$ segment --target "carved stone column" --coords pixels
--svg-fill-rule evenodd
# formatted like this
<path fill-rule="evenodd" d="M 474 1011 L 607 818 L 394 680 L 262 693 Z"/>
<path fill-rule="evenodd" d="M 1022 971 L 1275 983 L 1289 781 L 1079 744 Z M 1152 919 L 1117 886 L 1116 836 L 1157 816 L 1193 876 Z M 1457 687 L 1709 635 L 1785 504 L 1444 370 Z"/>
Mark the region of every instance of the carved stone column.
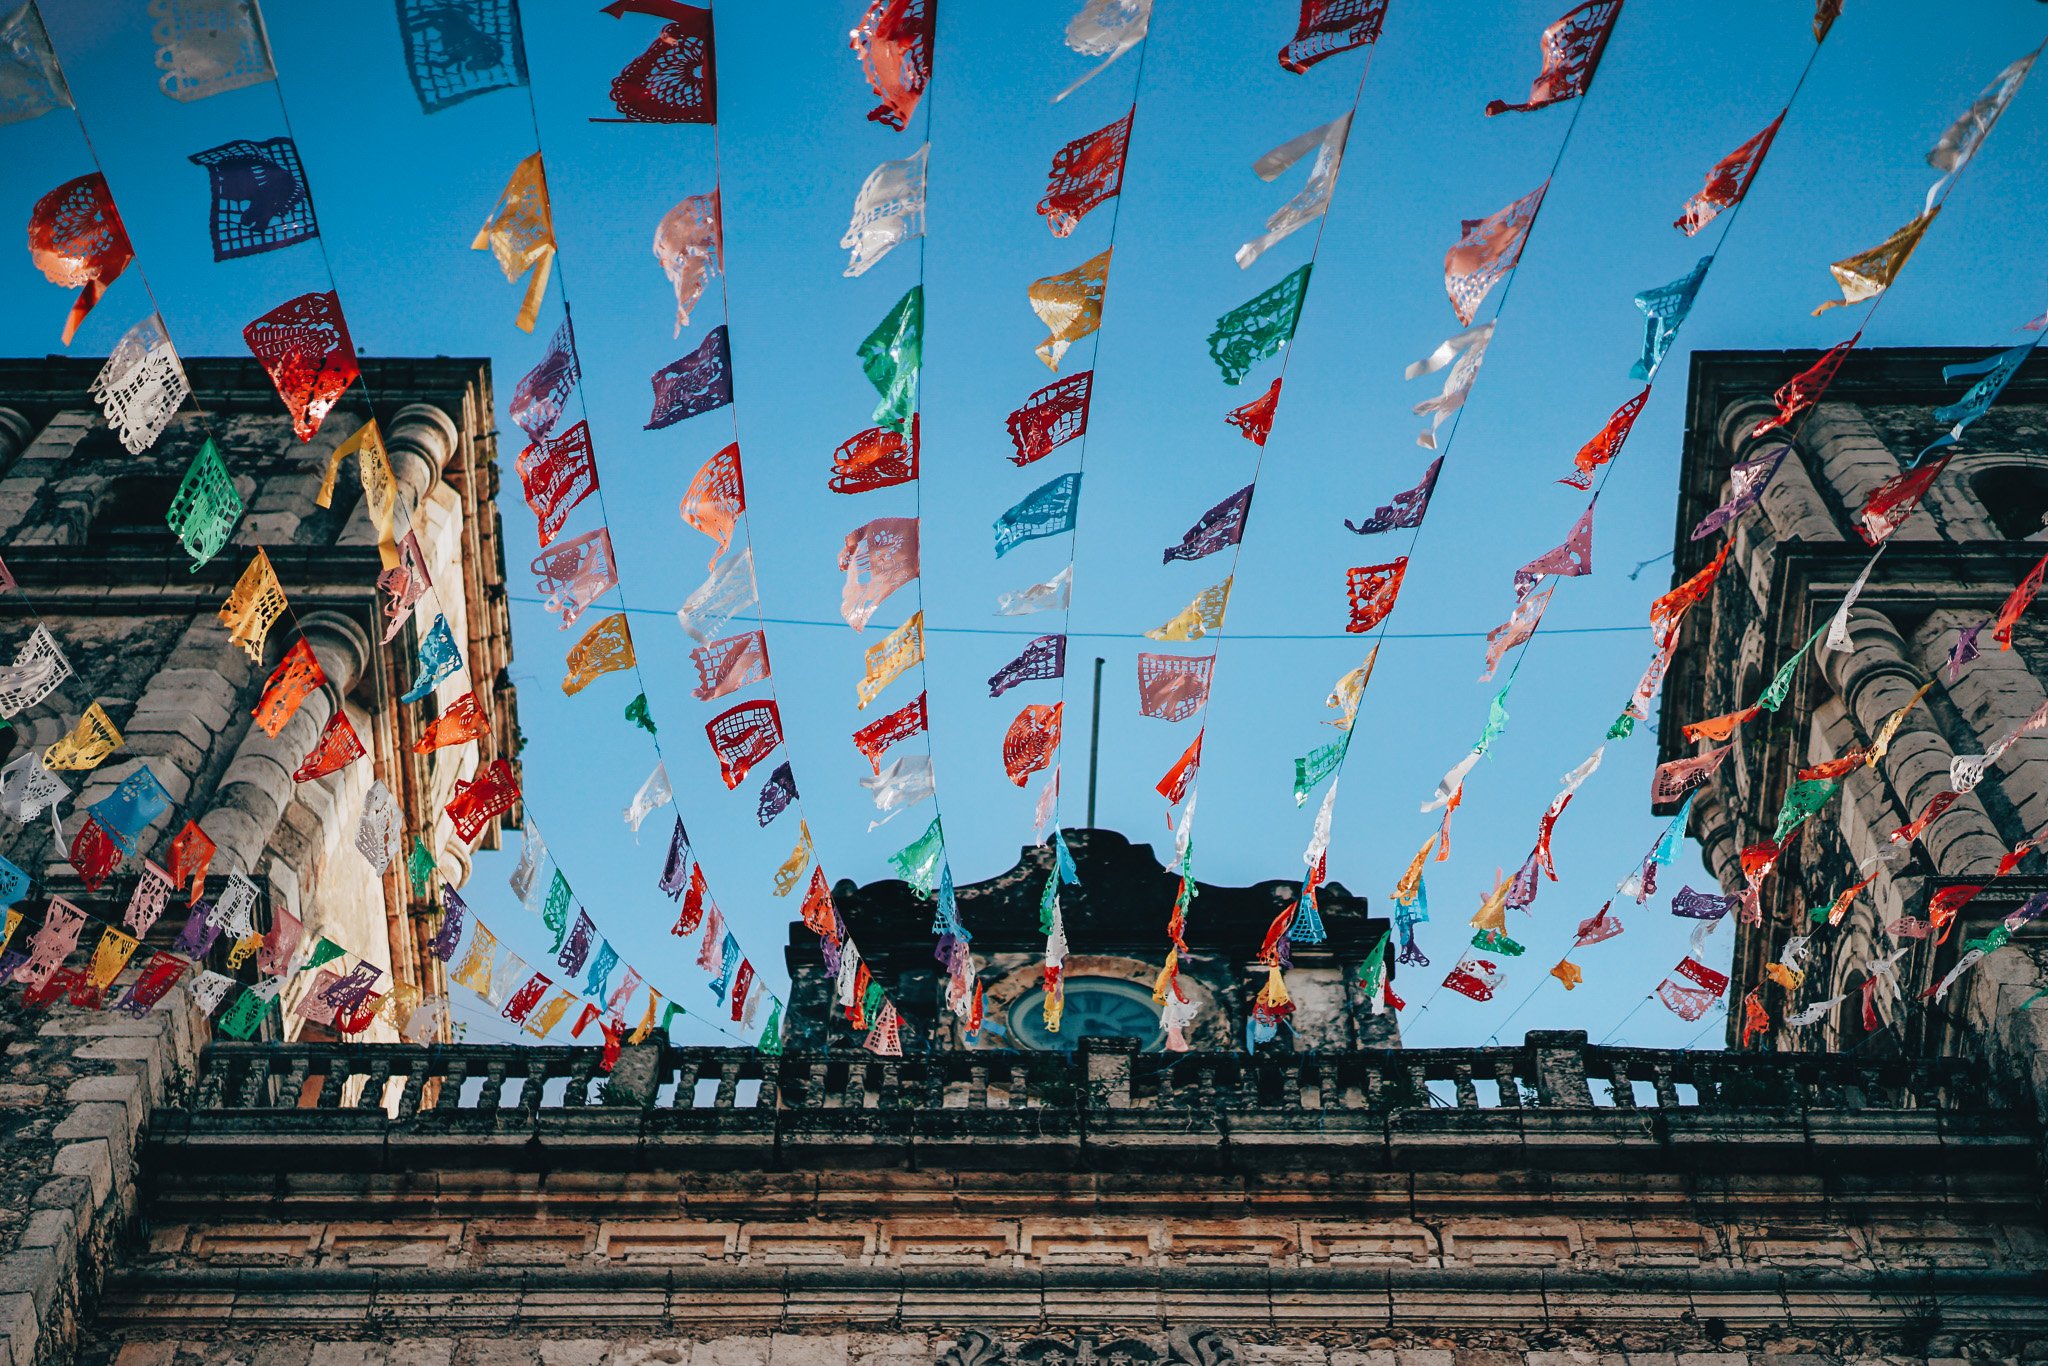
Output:
<path fill-rule="evenodd" d="M 4 474 L 7 467 L 28 446 L 35 429 L 25 416 L 14 409 L 0 406 L 0 474 Z"/>
<path fill-rule="evenodd" d="M 440 478 L 441 471 L 457 449 L 459 434 L 456 424 L 446 412 L 433 405 L 414 403 L 399 409 L 385 432 L 385 443 L 400 490 L 400 503 L 414 515 Z"/>
<path fill-rule="evenodd" d="M 1928 677 L 1940 677 L 1948 700 L 1974 738 L 1968 752 L 1982 753 L 2038 709 L 2048 695 L 2042 679 L 2035 676 L 2022 650 L 2001 650 L 1987 630 L 1979 638 L 1980 656 L 1964 665 L 1953 683 L 1946 681 L 1946 661 L 1961 631 L 1982 622 L 1988 613 L 1975 609 L 1942 609 L 1931 612 L 1916 635 L 1915 642 Z M 1988 773 L 1984 782 L 2003 794 L 2025 832 L 2048 826 L 2048 750 L 2032 740 L 2014 745 Z M 2005 833 L 2016 838 L 2021 831 L 2009 830 Z"/>
<path fill-rule="evenodd" d="M 441 470 L 458 449 L 459 432 L 452 418 L 438 406 L 416 403 L 402 407 L 382 429 L 382 436 L 397 485 L 395 534 L 401 537 L 418 524 L 424 503 L 440 480 Z M 377 532 L 360 504 L 337 543 L 345 545 L 376 544 Z"/>
<path fill-rule="evenodd" d="M 354 622 L 335 613 L 313 612 L 300 619 L 299 625 L 327 677 L 327 683 L 307 696 L 299 709 L 274 738 L 252 726 L 227 766 L 210 809 L 200 824 L 227 857 L 225 867 L 252 873 L 285 810 L 297 794 L 292 775 L 349 691 L 358 683 L 370 659 L 370 640 Z"/>
<path fill-rule="evenodd" d="M 1761 497 L 1761 506 L 1776 541 L 1830 542 L 1842 540 L 1842 531 L 1813 483 L 1806 464 L 1806 453 L 1796 444 Z M 1784 433 L 1776 430 L 1760 437 L 1750 435 L 1759 422 L 1777 412 L 1774 404 L 1760 400 L 1732 405 L 1722 416 L 1719 432 L 1720 443 L 1736 462 L 1753 459 L 1787 442 Z"/>
<path fill-rule="evenodd" d="M 1909 702 L 1925 676 L 1891 621 L 1880 612 L 1860 607 L 1852 611 L 1849 624 L 1852 650 L 1842 653 L 1820 651 L 1823 677 L 1845 702 L 1866 738 L 1875 734 L 1890 715 Z M 1898 825 L 1912 820 L 1935 795 L 1949 788 L 1949 764 L 1955 753 L 1923 704 L 1905 716 L 1880 767 L 1898 807 Z M 1921 842 L 1939 874 L 1960 875 L 1995 864 L 2004 847 L 1977 797 L 1966 795 L 1932 826 Z M 1872 830 L 1885 830 L 1885 818 L 1873 812 Z"/>

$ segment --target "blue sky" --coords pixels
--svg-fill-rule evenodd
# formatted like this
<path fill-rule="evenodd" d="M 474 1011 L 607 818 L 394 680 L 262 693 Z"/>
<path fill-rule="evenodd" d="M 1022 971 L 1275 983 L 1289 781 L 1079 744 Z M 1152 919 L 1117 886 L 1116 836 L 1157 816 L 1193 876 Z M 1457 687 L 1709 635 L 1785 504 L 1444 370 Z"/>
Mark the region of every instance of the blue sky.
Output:
<path fill-rule="evenodd" d="M 572 298 L 606 502 L 669 773 L 720 905 L 773 986 L 792 903 L 767 894 L 796 826 L 755 827 L 753 782 L 726 793 L 707 748 L 685 640 L 669 614 L 701 580 L 710 545 L 675 516 L 693 471 L 731 437 L 725 413 L 646 433 L 648 378 L 719 322 L 716 286 L 678 341 L 672 293 L 648 249 L 655 222 L 678 199 L 722 185 L 740 431 L 763 604 L 769 635 L 791 757 L 827 873 L 868 882 L 929 818 L 929 804 L 875 833 L 850 732 L 918 689 L 905 679 L 865 713 L 852 706 L 863 650 L 916 606 L 906 591 L 859 637 L 838 622 L 837 548 L 848 529 L 917 507 L 908 487 L 848 498 L 826 490 L 831 450 L 865 425 L 874 397 L 852 351 L 918 275 L 915 249 L 848 280 L 837 242 L 865 174 L 920 143 L 864 119 L 873 103 L 845 41 L 856 4 L 719 7 L 720 129 L 609 124 L 608 81 L 657 31 L 586 5 L 528 4 L 526 30 L 562 258 L 534 338 L 512 328 L 520 294 L 469 241 L 533 138 L 524 91 L 497 92 L 428 118 L 412 97 L 390 8 L 366 5 L 355 19 L 279 4 L 266 17 L 349 325 L 364 355 L 488 355 L 503 402 Z M 1291 760 L 1326 740 L 1324 693 L 1363 653 L 1344 633 L 1343 569 L 1398 553 L 1396 536 L 1360 542 L 1342 527 L 1416 481 L 1427 462 L 1408 408 L 1438 387 L 1400 372 L 1456 329 L 1440 278 L 1460 218 L 1486 215 L 1541 183 L 1576 107 L 1483 118 L 1489 98 L 1523 99 L 1560 0 L 1512 0 L 1484 8 L 1395 0 L 1362 96 L 1245 539 L 1207 728 L 1197 872 L 1219 884 L 1297 876 L 1314 806 L 1294 807 Z M 1557 174 L 1430 512 L 1364 706 L 1338 810 L 1328 873 L 1378 906 L 1432 822 L 1416 810 L 1486 718 L 1482 634 L 1507 616 L 1513 568 L 1561 541 L 1585 503 L 1554 480 L 1632 385 L 1642 326 L 1631 296 L 1683 274 L 1704 249 L 1669 226 L 1712 164 L 1774 117 L 1812 49 L 1805 6 L 1776 0 L 1630 0 Z M 1300 183 L 1257 181 L 1253 158 L 1349 107 L 1363 51 L 1291 76 L 1272 57 L 1294 26 L 1291 0 L 1217 6 L 1158 0 L 1129 160 L 1100 350 L 1075 565 L 1069 732 L 1085 740 L 1090 661 L 1106 657 L 1099 823 L 1169 847 L 1154 783 L 1192 735 L 1136 713 L 1135 640 L 1225 573 L 1225 558 L 1161 567 L 1158 552 L 1251 475 L 1256 450 L 1221 420 L 1276 373 L 1268 361 L 1239 389 L 1221 384 L 1204 342 L 1215 319 L 1308 259 L 1312 229 L 1240 272 L 1231 254 Z M 1595 747 L 1647 658 L 1643 622 L 1669 568 L 1629 569 L 1670 549 L 1686 358 L 1691 348 L 1826 347 L 1855 330 L 1861 310 L 1807 315 L 1834 292 L 1826 267 L 1910 219 L 1932 179 L 1924 151 L 2000 68 L 2038 43 L 2048 11 L 2028 0 L 1929 8 L 1902 0 L 1851 0 L 1789 118 L 1598 508 L 1593 575 L 1563 584 L 1513 688 L 1510 728 L 1469 782 L 1451 862 L 1430 868 L 1432 969 L 1400 981 L 1412 1007 L 1429 997 L 1496 869 L 1519 865 L 1559 779 Z M 922 511 L 933 750 L 955 876 L 964 883 L 1007 869 L 1031 834 L 1031 796 L 1002 777 L 1000 739 L 1020 705 L 1057 696 L 1045 683 L 989 700 L 983 680 L 1057 617 L 994 618 L 994 596 L 1057 572 L 1068 543 L 1037 541 L 995 561 L 989 523 L 1073 460 L 1071 447 L 1023 471 L 1007 462 L 1003 416 L 1048 379 L 1024 288 L 1107 244 L 1107 206 L 1056 240 L 1034 211 L 1054 151 L 1131 107 L 1136 53 L 1057 106 L 1048 99 L 1089 65 L 1059 41 L 1071 4 L 964 6 L 942 13 L 932 95 Z M 45 14 L 141 260 L 183 353 L 238 355 L 248 319 L 328 280 L 312 244 L 216 265 L 207 246 L 205 174 L 185 158 L 227 140 L 283 135 L 278 88 L 260 86 L 181 106 L 158 92 L 145 7 L 47 0 Z M 528 802 L 579 895 L 628 959 L 692 1011 L 711 1004 L 656 882 L 667 812 L 635 843 L 618 818 L 656 753 L 620 715 L 637 686 L 622 675 L 562 698 L 564 635 L 535 604 L 513 612 Z M 1998 346 L 2048 302 L 2044 92 L 2027 88 L 1969 170 L 1864 342 Z M 1530 947 L 1491 1006 L 1444 994 L 1403 1021 L 1411 1044 L 1478 1043 L 1497 1031 L 1662 827 L 1646 802 L 1655 741 L 1647 727 L 1609 752 L 1557 828 L 1558 882 L 1509 931 Z M 1507 1026 L 1611 1029 L 1685 951 L 1663 897 L 1626 913 L 1627 934 L 1579 954 L 1585 985 L 1538 990 Z M 93 168 L 75 124 L 63 114 L 0 130 L 0 220 L 22 224 L 42 191 Z M 68 302 L 19 253 L 0 275 L 0 352 L 51 352 Z M 546 939 L 505 890 L 510 855 L 482 858 L 468 899 L 514 948 L 539 962 Z M 72 350 L 97 356 L 149 307 L 132 269 L 88 320 Z M 535 531 L 509 471 L 518 433 L 503 415 L 508 567 L 522 597 Z M 1627 1021 L 1626 1042 L 1680 1044 L 1700 1033 L 1652 1005 Z M 1070 747 L 1064 821 L 1081 823 L 1086 750 Z M 1667 886 L 1705 880 L 1689 844 Z"/>

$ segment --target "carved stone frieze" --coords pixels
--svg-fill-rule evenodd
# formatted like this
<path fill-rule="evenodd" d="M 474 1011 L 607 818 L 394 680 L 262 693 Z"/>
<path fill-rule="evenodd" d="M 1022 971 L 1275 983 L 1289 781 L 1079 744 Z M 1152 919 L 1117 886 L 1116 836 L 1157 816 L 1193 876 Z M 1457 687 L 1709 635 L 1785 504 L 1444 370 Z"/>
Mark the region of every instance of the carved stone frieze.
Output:
<path fill-rule="evenodd" d="M 1160 1338 L 1079 1333 L 1071 1337 L 1035 1336 L 1013 1344 L 975 1328 L 962 1332 L 956 1342 L 936 1358 L 936 1366 L 1236 1366 L 1238 1356 L 1233 1342 L 1211 1327 L 1173 1327 Z"/>

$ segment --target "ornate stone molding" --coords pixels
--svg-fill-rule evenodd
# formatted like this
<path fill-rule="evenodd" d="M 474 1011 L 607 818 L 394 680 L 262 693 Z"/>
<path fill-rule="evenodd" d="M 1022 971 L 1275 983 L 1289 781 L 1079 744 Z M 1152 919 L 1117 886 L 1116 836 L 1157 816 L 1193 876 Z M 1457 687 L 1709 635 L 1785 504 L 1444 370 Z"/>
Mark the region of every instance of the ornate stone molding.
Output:
<path fill-rule="evenodd" d="M 1214 1329 L 1205 1327 L 1174 1327 L 1161 1338 L 1129 1335 L 1112 1337 L 1084 1332 L 1070 1338 L 1041 1336 L 1025 1339 L 1013 1347 L 999 1338 L 978 1329 L 965 1330 L 951 1347 L 936 1357 L 936 1366 L 1171 1366 L 1236 1366 L 1238 1359 L 1234 1343 Z"/>

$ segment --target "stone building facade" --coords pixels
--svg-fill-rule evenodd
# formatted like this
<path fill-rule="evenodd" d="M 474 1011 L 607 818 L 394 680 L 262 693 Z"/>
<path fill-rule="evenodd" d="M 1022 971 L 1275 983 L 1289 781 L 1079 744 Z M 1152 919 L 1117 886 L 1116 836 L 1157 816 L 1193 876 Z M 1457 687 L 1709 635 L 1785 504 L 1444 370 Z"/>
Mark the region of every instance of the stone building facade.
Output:
<path fill-rule="evenodd" d="M 10 1203 L 0 1215 L 0 1330 L 15 1362 L 134 1366 L 1491 1366 L 1806 1366 L 2048 1358 L 2048 1252 L 2039 1179 L 2040 1119 L 1972 1062 L 1590 1048 L 1583 1034 L 1532 1034 L 1521 1047 L 1146 1055 L 1129 1040 L 1087 1040 L 1073 1054 L 951 1051 L 910 1058 L 631 1046 L 601 1082 L 594 1048 L 220 1044 L 196 1052 L 190 1019 L 174 1009 L 137 1022 L 79 1013 L 27 1018 L 0 1005 L 11 1080 L 0 1089 Z"/>
<path fill-rule="evenodd" d="M 518 738 L 498 512 L 492 389 L 485 362 L 458 360 L 372 361 L 311 442 L 300 443 L 269 379 L 253 360 L 186 360 L 195 396 L 147 451 L 129 455 L 89 394 L 99 360 L 0 360 L 0 556 L 34 611 L 13 614 L 4 648 L 8 660 L 40 619 L 68 656 L 74 675 L 0 734 L 9 759 L 49 745 L 97 700 L 125 740 L 58 808 L 69 834 L 85 808 L 146 762 L 175 804 L 144 831 L 136 854 L 166 864 L 169 840 L 192 817 L 216 844 L 212 886 L 231 871 L 247 875 L 263 893 L 254 921 L 264 930 L 275 905 L 383 972 L 382 980 L 442 991 L 442 963 L 424 948 L 438 924 L 437 889 L 409 887 L 403 853 L 380 875 L 353 843 L 371 781 L 383 781 L 405 815 L 405 849 L 420 835 L 449 885 L 465 879 L 472 854 L 442 811 L 456 784 L 492 756 L 516 757 Z M 341 472 L 330 509 L 314 506 L 331 451 L 374 413 L 397 481 L 396 526 L 416 534 L 434 583 L 409 624 L 387 645 L 376 580 L 384 563 L 353 463 Z M 209 434 L 216 438 L 245 508 L 227 548 L 196 572 L 164 520 L 183 475 Z M 95 893 L 86 893 L 46 821 L 0 823 L 0 852 L 93 914 L 117 923 L 140 869 L 134 859 Z M 269 554 L 291 608 L 270 630 L 261 662 L 233 647 L 217 612 L 259 545 Z M 253 723 L 252 709 L 284 651 L 303 635 L 328 678 L 274 738 Z M 418 706 L 397 702 L 413 678 L 417 641 L 439 611 L 452 625 L 467 667 Z M 426 723 L 472 684 L 493 725 L 488 740 L 416 755 L 411 748 Z M 295 784 L 292 774 L 338 706 L 345 711 L 369 755 L 332 776 Z M 308 973 L 286 989 L 281 1027 L 289 1038 L 308 1026 L 291 1009 Z M 182 921 L 182 896 L 151 932 L 150 943 L 169 943 Z M 224 941 L 207 965 L 226 969 Z M 381 1019 L 369 1037 L 396 1037 Z"/>
<path fill-rule="evenodd" d="M 1920 999 L 1955 963 L 1961 948 L 2047 884 L 2038 854 L 1994 880 L 1999 859 L 2023 837 L 2048 829 L 2048 731 L 2024 737 L 1915 840 L 1890 840 L 1951 785 L 1951 760 L 1985 750 L 2042 705 L 2048 684 L 2048 602 L 2021 616 L 2008 650 L 1983 631 L 1975 658 L 1948 668 L 1960 635 L 1992 618 L 2048 547 L 2048 358 L 2027 363 L 1988 414 L 1974 424 L 1919 508 L 1888 540 L 1848 618 L 1851 649 L 1834 653 L 1815 640 L 1779 710 L 1754 717 L 1733 734 L 1731 756 L 1697 797 L 1690 828 L 1725 893 L 1744 889 L 1740 851 L 1773 837 L 1775 817 L 1800 769 L 1875 744 L 1886 722 L 1928 684 L 1924 701 L 1904 714 L 1881 764 L 1850 771 L 1829 807 L 1801 827 L 1761 886 L 1761 923 L 1737 927 L 1733 995 L 1760 983 L 1790 936 L 1813 933 L 1815 956 L 1797 990 L 1764 982 L 1772 1049 L 1843 1049 L 1866 1046 L 1861 987 L 1871 961 L 1904 946 L 1896 990 L 1872 991 L 1879 1036 L 1867 1048 L 1912 1056 L 1965 1054 L 1990 1060 L 2038 1095 L 2048 1094 L 2048 1013 L 2018 1009 L 2043 982 L 2038 925 L 2022 931 L 2014 949 L 1985 957 L 1939 1005 Z M 1755 507 L 1732 525 L 1733 551 L 1710 596 L 1688 618 L 1664 688 L 1658 741 L 1664 762 L 1697 752 L 1680 727 L 1754 704 L 1780 668 L 1834 616 L 1872 552 L 1854 529 L 1867 499 L 1944 430 L 1932 410 L 1956 400 L 1969 381 L 1943 381 L 1943 366 L 1982 360 L 1983 350 L 1855 349 L 1791 442 L 1791 452 Z M 1690 576 L 1709 561 L 1721 538 L 1687 539 L 1692 528 L 1730 495 L 1729 466 L 1771 451 L 1785 436 L 1751 434 L 1775 409 L 1771 393 L 1818 358 L 1814 353 L 1695 353 L 1679 493 L 1676 577 Z M 1976 884 L 1984 890 L 1965 906 L 1945 941 L 1896 937 L 1885 928 L 1904 917 L 1928 919 L 1928 901 L 1941 889 Z M 1819 928 L 1810 914 L 1874 871 L 1878 875 L 1834 929 Z M 1784 1022 L 1800 1006 L 1846 995 L 1847 1001 L 1810 1026 Z M 1743 1011 L 1730 1009 L 1730 1044 L 1739 1043 Z"/>
<path fill-rule="evenodd" d="M 1386 928 L 1339 887 L 1324 889 L 1325 944 L 1295 947 L 1296 1033 L 1249 1053 L 1242 1037 L 1259 945 L 1294 885 L 1198 889 L 1188 981 L 1209 1008 L 1190 1052 L 1157 1052 L 1142 1015 L 1175 887 L 1152 853 L 1106 831 L 1072 831 L 1082 884 L 1063 905 L 1074 939 L 1071 1040 L 1032 1032 L 1046 849 L 958 897 L 986 968 L 984 1038 L 966 1048 L 939 1006 L 928 905 L 896 883 L 834 889 L 841 912 L 908 1019 L 905 1057 L 878 1058 L 825 1031 L 827 985 L 806 934 L 792 945 L 791 1033 L 781 1054 L 629 1043 L 606 1074 L 598 1047 L 215 1040 L 182 995 L 143 1019 L 0 998 L 0 1351 L 11 1366 L 1405 1366 L 1821 1366 L 2048 1361 L 2048 1228 L 2041 1177 L 2044 1088 L 1958 1020 L 1898 1032 L 1897 1048 L 1833 1052 L 1652 1050 L 1590 1046 L 1582 1033 L 1531 1033 L 1520 1046 L 1405 1049 L 1355 992 L 1356 967 Z M 139 700 L 168 667 L 198 672 L 222 582 L 188 591 L 182 566 L 103 556 L 99 594 L 75 586 L 110 506 L 64 466 L 90 433 L 47 436 L 67 397 L 26 409 L 0 495 L 29 496 L 56 543 L 0 542 L 38 601 L 69 602 L 65 629 L 143 659 L 146 623 L 170 616 L 163 661 L 95 689 L 154 756 L 182 757 Z M 422 525 L 437 525 L 434 569 L 462 586 L 463 635 L 474 660 L 503 672 L 485 376 L 474 363 L 394 364 L 372 384 L 413 404 L 380 412 Z M 1755 688 L 1752 675 L 1714 682 L 1729 647 L 1752 674 L 1775 666 L 1769 634 L 1811 629 L 1845 588 L 1839 496 L 1805 473 L 1744 522 L 1722 591 L 1691 625 L 1665 715 Z M 222 838 L 297 880 L 301 899 L 385 918 L 394 966 L 418 947 L 419 906 L 342 895 L 349 850 L 303 802 L 347 809 L 342 792 L 295 793 L 266 779 L 297 755 L 246 749 L 250 672 L 187 781 L 212 784 Z M 1805 681 L 1781 719 L 1812 750 L 1869 721 L 1854 697 L 1868 658 L 1891 678 L 1926 628 L 1907 605 L 2002 596 L 2023 551 L 1900 543 L 1856 628 L 1861 648 Z M 323 523 L 267 482 L 307 477 L 322 454 L 247 442 L 252 517 L 275 513 L 308 607 L 367 635 L 375 539 L 353 511 Z M 1786 759 L 1758 743 L 1697 808 L 1712 867 L 1723 874 Z M 356 706 L 385 756 L 410 751 L 395 695 L 411 655 L 371 648 L 328 705 Z M 1854 440 L 1858 375 L 1801 440 L 1836 434 L 1815 461 L 1876 459 L 1885 442 Z M 2040 796 L 2005 770 L 1971 795 L 2000 840 Z M 1851 785 L 1842 839 L 1869 835 L 1921 796 Z M 1688 450 L 1686 498 L 1711 507 L 1726 455 Z M 1973 737 L 1902 731 L 1896 757 Z M 1819 842 L 1783 865 L 1822 878 L 1833 847 Z M 1783 382 L 1787 357 L 1747 370 L 1753 394 Z M 1897 868 L 1898 897 L 1954 873 Z M 237 392 L 230 367 L 201 389 Z M 1764 533 L 1784 516 L 1806 539 Z M 2014 656 L 2039 664 L 2038 634 Z"/>
<path fill-rule="evenodd" d="M 1064 1022 L 1056 1034 L 1043 1023 L 1041 896 L 1054 870 L 1050 845 L 1027 846 L 1012 870 L 957 890 L 958 907 L 981 966 L 985 1027 L 971 1046 L 959 1016 L 943 1007 L 944 968 L 933 959 L 932 903 L 898 879 L 858 887 L 847 879 L 832 890 L 835 902 L 874 973 L 903 1013 L 905 1050 L 953 1049 L 1069 1051 L 1086 1035 L 1135 1037 L 1149 1050 L 1162 1045 L 1153 993 L 1180 880 L 1151 849 L 1110 830 L 1076 829 L 1063 832 L 1081 881 L 1061 889 L 1060 905 L 1070 940 L 1089 949 L 1066 958 Z M 1396 1013 L 1374 1014 L 1357 971 L 1390 929 L 1387 919 L 1368 917 L 1366 899 L 1329 883 L 1315 894 L 1327 936 L 1323 944 L 1290 944 L 1287 982 L 1294 1010 L 1269 1048 L 1308 1052 L 1399 1045 Z M 1192 951 L 1181 960 L 1181 983 L 1200 1010 L 1186 1037 L 1192 1048 L 1224 1051 L 1245 1046 L 1247 1014 L 1268 972 L 1256 961 L 1270 926 L 1301 892 L 1299 881 L 1270 880 L 1239 889 L 1197 883 L 1190 913 Z M 814 935 L 793 923 L 786 955 L 792 981 L 786 1033 L 797 1048 L 860 1041 L 835 1022 L 834 979 L 825 972 Z"/>

